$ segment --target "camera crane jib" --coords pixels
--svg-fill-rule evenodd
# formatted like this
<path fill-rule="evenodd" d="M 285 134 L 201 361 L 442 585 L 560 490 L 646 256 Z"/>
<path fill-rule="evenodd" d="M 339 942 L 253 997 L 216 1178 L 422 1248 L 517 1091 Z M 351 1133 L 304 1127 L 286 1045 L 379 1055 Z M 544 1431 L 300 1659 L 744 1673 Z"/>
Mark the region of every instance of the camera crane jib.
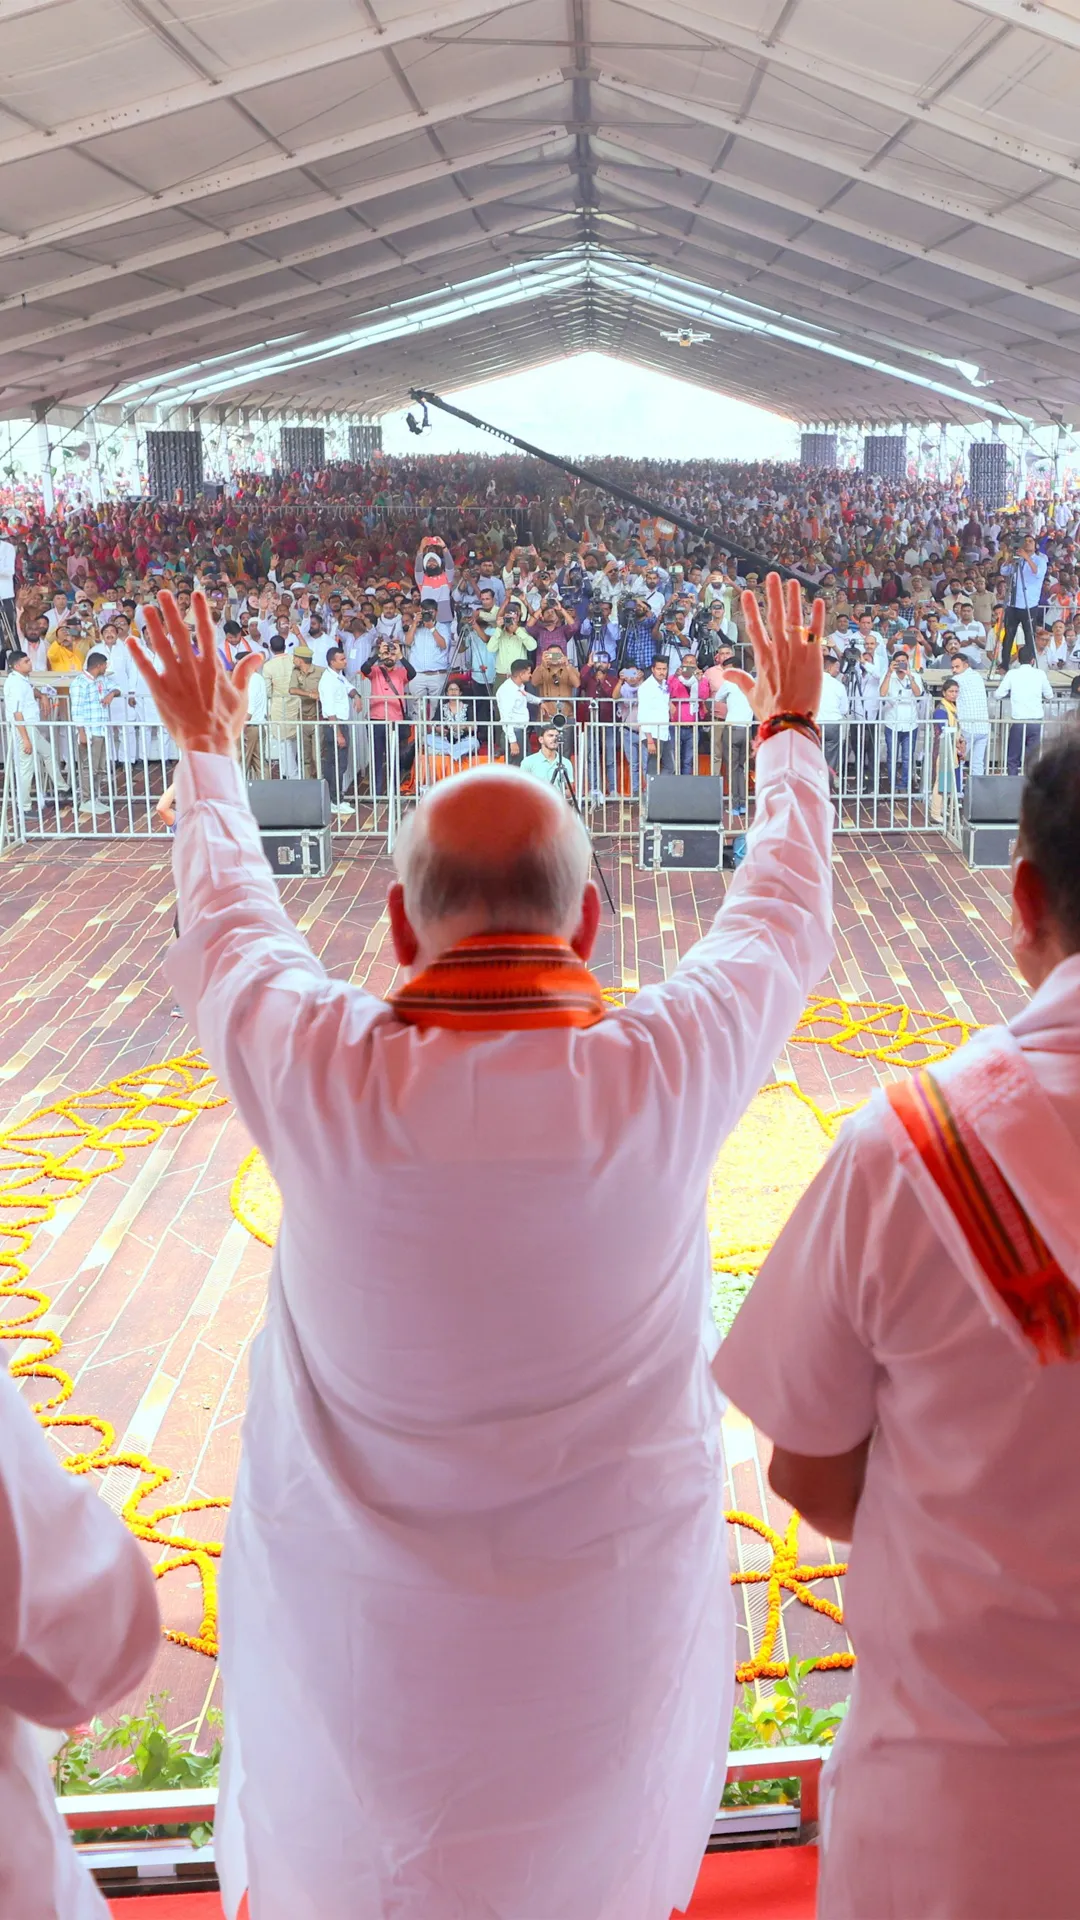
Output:
<path fill-rule="evenodd" d="M 761 576 L 770 571 L 795 579 L 812 593 L 816 584 L 805 576 L 767 557 L 747 549 L 728 537 L 723 530 L 692 521 L 669 507 L 641 497 L 611 481 L 547 451 L 456 406 L 429 390 L 410 389 L 410 398 L 426 409 L 435 407 L 482 431 L 489 433 L 537 459 L 596 488 L 652 517 L 666 520 L 692 536 L 720 546 L 740 564 L 744 572 L 755 571 Z"/>

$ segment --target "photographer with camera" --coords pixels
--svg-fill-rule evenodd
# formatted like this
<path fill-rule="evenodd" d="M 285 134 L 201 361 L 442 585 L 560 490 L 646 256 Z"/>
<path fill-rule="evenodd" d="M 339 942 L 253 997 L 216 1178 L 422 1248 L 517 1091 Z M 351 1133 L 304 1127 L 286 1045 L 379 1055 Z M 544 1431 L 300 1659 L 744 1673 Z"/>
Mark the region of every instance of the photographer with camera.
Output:
<path fill-rule="evenodd" d="M 1004 617 L 1004 631 L 999 665 L 1003 675 L 1009 671 L 1017 628 L 1023 628 L 1025 639 L 1019 655 L 1022 664 L 1032 664 L 1035 654 L 1034 619 L 1040 601 L 1048 565 L 1047 556 L 1037 550 L 1034 535 L 1028 534 L 1014 554 L 1006 548 L 1000 572 L 1008 584 Z"/>
<path fill-rule="evenodd" d="M 889 788 L 890 794 L 895 794 L 899 783 L 903 791 L 910 793 L 914 768 L 913 738 L 919 725 L 923 686 L 920 676 L 912 670 L 909 651 L 899 647 L 881 684 L 881 708 L 885 734 Z"/>
<path fill-rule="evenodd" d="M 433 598 L 436 604 L 438 621 L 448 631 L 452 622 L 453 612 L 451 595 L 456 576 L 456 569 L 451 553 L 442 540 L 435 536 L 427 536 L 421 542 L 414 562 L 414 578 L 423 598 Z"/>
<path fill-rule="evenodd" d="M 424 596 L 405 633 L 405 649 L 415 675 L 410 690 L 418 703 L 433 702 L 443 693 L 449 660 L 450 643 L 454 635 L 453 626 L 438 619 L 438 609 L 435 598 Z"/>
<path fill-rule="evenodd" d="M 616 668 L 620 675 L 627 666 L 635 666 L 645 677 L 651 669 L 656 652 L 655 637 L 657 621 L 650 611 L 647 600 L 640 596 L 627 597 L 620 602 L 618 619 L 619 631 L 616 658 Z"/>
<path fill-rule="evenodd" d="M 556 648 L 569 658 L 578 632 L 578 622 L 562 607 L 554 593 L 548 593 L 545 597 L 538 618 L 528 624 L 526 630 L 536 642 L 536 662 L 540 662 L 549 650 Z"/>
<path fill-rule="evenodd" d="M 841 659 L 841 670 L 848 701 L 849 729 L 854 728 L 854 757 L 862 791 L 876 791 L 879 760 L 878 726 L 881 707 L 881 683 L 885 669 L 879 657 L 883 649 L 879 638 L 872 634 L 866 642 L 856 643 L 845 649 Z"/>
<path fill-rule="evenodd" d="M 495 668 L 495 686 L 497 691 L 511 672 L 515 661 L 524 655 L 535 656 L 537 644 L 521 623 L 519 607 L 515 600 L 507 600 L 503 607 L 499 623 L 494 626 L 485 626 L 478 615 L 474 617 L 474 625 L 493 655 Z"/>

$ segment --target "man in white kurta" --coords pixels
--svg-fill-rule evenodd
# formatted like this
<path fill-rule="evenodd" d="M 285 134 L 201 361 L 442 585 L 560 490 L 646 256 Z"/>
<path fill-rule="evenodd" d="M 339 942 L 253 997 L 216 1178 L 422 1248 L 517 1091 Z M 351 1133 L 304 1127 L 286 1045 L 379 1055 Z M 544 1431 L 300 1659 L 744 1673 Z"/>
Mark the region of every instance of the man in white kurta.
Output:
<path fill-rule="evenodd" d="M 819 1920 L 1073 1920 L 1080 1911 L 1080 1865 L 1071 1810 L 1080 1796 L 1080 1514 L 1075 1474 L 1080 1425 L 1080 1363 L 1042 1364 L 986 1278 L 891 1106 L 879 1095 L 849 1121 L 833 1153 L 783 1231 L 713 1364 L 720 1387 L 781 1450 L 772 1483 L 823 1528 L 851 1538 L 814 1513 L 814 1501 L 873 1432 L 845 1584 L 845 1614 L 857 1655 L 853 1707 L 826 1773 Z M 1031 913 L 1032 862 L 1024 857 L 1014 875 L 1014 955 L 1035 996 L 1008 1027 L 981 1034 L 931 1073 L 955 1107 L 958 1086 L 975 1086 L 974 1132 L 1073 1287 L 1080 1285 L 1080 1216 L 1076 1203 L 1080 1116 L 1080 736 L 1051 752 L 1072 762 L 1059 786 L 1073 798 L 1052 820 L 1049 866 L 1072 870 L 1072 928 L 1057 923 L 1045 901 Z"/>
<path fill-rule="evenodd" d="M 328 974 L 283 912 L 231 752 L 185 750 L 195 736 L 162 707 L 182 746 L 175 862 L 182 937 L 169 966 L 179 1000 L 268 1162 L 285 1198 L 265 1329 L 258 1342 L 222 1578 L 222 1660 L 229 1741 L 216 1843 L 229 1915 L 249 1885 L 253 1920 L 659 1920 L 688 1901 L 725 1778 L 734 1660 L 718 1400 L 709 1375 L 707 1180 L 719 1146 L 767 1072 L 831 955 L 828 791 L 819 746 L 792 730 L 761 746 L 751 850 L 713 926 L 668 979 L 585 1029 L 469 1033 L 404 1025 L 391 1006 Z M 464 776 L 524 796 L 511 773 Z M 561 815 L 562 804 L 540 789 L 527 804 Z"/>

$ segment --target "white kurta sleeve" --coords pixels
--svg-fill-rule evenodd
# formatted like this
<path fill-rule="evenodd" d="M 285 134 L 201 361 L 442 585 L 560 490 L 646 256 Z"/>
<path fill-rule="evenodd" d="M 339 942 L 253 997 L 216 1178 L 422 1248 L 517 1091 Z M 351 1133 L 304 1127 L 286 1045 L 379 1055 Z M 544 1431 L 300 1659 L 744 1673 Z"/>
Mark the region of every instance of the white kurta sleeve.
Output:
<path fill-rule="evenodd" d="M 874 1215 L 901 1179 L 890 1149 L 879 1142 L 884 1191 L 874 1191 L 881 1183 L 867 1176 L 866 1156 L 859 1146 L 868 1139 L 861 1120 L 848 1124 L 840 1141 L 789 1219 L 755 1281 L 713 1363 L 712 1372 L 722 1391 L 774 1442 L 789 1451 L 815 1456 L 839 1455 L 859 1444 L 874 1428 L 877 1363 L 861 1323 L 862 1275 L 875 1256 Z"/>
<path fill-rule="evenodd" d="M 343 1020 L 367 997 L 345 984 L 331 980 L 285 912 L 251 812 L 238 763 L 227 755 L 184 754 L 176 779 L 177 830 L 173 855 L 181 936 L 166 966 L 177 997 L 213 1067 L 218 1072 L 260 1148 L 268 1149 L 275 1114 L 297 1114 L 297 1105 L 320 1079 L 330 1080 Z M 381 1003 L 371 998 L 371 1010 L 381 1010 Z"/>
<path fill-rule="evenodd" d="M 4 1367 L 0 1369 L 0 1704 L 40 1724 L 63 1729 L 109 1707 L 141 1679 L 157 1651 L 160 1630 L 154 1578 L 141 1550 L 123 1522 L 99 1499 L 94 1481 L 67 1473 L 51 1454 L 47 1440 Z"/>
<path fill-rule="evenodd" d="M 685 1150 L 702 1154 L 706 1166 L 771 1068 L 832 957 L 831 805 L 826 765 L 820 747 L 793 729 L 764 742 L 756 759 L 756 813 L 745 862 L 733 880 L 708 933 L 687 953 L 666 983 L 642 990 L 619 1017 L 635 1032 L 644 1028 L 667 1086 L 679 1096 L 680 1134 Z"/>

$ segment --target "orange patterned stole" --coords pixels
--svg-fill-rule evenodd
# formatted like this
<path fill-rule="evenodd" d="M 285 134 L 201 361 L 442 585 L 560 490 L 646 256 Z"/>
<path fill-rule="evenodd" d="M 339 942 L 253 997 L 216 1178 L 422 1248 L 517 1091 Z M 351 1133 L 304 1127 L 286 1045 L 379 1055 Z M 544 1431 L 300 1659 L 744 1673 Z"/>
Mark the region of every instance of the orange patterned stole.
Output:
<path fill-rule="evenodd" d="M 940 1080 L 925 1070 L 886 1088 L 887 1099 L 960 1228 L 980 1270 L 1044 1365 L 1080 1358 L 1080 1295 L 1051 1253 L 1022 1204 L 965 1116 L 962 1082 L 951 1079 L 948 1098 Z"/>
<path fill-rule="evenodd" d="M 443 954 L 410 981 L 397 988 L 387 999 L 399 1019 L 411 1025 L 473 1032 L 591 1026 L 603 1018 L 607 1009 L 597 980 L 564 940 L 551 935 L 501 933 L 471 936 Z"/>

